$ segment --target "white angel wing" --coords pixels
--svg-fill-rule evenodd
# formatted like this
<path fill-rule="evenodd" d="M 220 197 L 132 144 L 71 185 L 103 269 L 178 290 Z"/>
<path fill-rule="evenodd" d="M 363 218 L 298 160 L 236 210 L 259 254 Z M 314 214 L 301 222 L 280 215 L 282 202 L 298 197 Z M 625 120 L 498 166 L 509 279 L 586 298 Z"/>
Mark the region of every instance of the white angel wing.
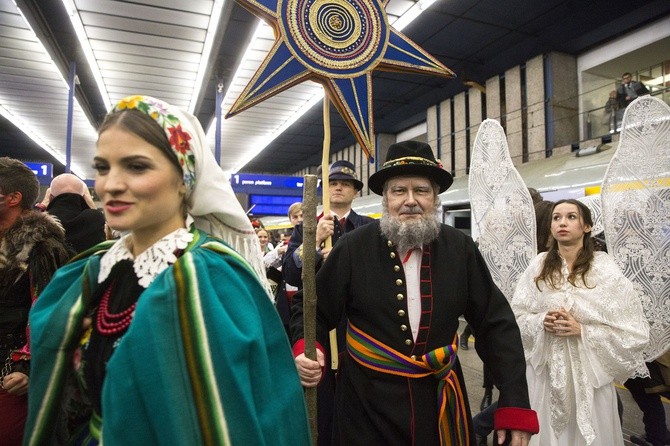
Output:
<path fill-rule="evenodd" d="M 494 281 L 510 302 L 518 280 L 536 254 L 536 227 L 534 209 L 531 197 L 523 180 L 513 165 L 509 152 L 504 130 L 497 121 L 488 118 L 480 126 L 474 145 L 469 177 L 469 190 L 472 217 L 479 232 L 479 248 L 491 272 Z"/>
<path fill-rule="evenodd" d="M 650 342 L 644 353 L 645 360 L 650 361 L 667 351 L 670 346 L 670 107 L 660 100 L 649 96 L 644 96 L 637 99 L 627 107 L 624 115 L 619 146 L 611 161 L 603 181 L 601 196 L 606 239 L 608 250 L 624 273 L 640 291 L 645 314 L 650 324 Z"/>
<path fill-rule="evenodd" d="M 604 228 L 602 217 L 601 199 L 599 194 L 594 195 L 590 195 L 578 198 L 578 200 L 585 204 L 591 212 L 593 223 L 592 231 L 592 235 L 595 236 L 603 232 Z"/>

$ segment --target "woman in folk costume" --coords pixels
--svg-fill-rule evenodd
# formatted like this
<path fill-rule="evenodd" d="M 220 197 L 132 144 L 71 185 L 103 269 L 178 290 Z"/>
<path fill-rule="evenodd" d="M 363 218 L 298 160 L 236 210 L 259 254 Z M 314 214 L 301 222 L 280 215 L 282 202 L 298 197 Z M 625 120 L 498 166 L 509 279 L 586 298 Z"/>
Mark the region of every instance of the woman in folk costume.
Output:
<path fill-rule="evenodd" d="M 95 190 L 104 205 L 108 225 L 128 233 L 116 242 L 105 242 L 80 255 L 58 272 L 30 315 L 34 360 L 25 443 L 37 445 L 56 443 L 123 445 L 241 445 L 310 445 L 303 395 L 283 327 L 255 271 L 263 270 L 257 237 L 206 143 L 204 132 L 194 117 L 146 95 L 122 99 L 108 115 L 100 129 L 94 165 L 97 172 Z M 282 376 L 282 386 L 276 386 L 277 375 Z"/>
<path fill-rule="evenodd" d="M 592 218 L 588 207 L 576 200 L 560 200 L 554 204 L 551 216 L 551 232 L 553 239 L 548 252 L 539 254 L 530 264 L 517 285 L 512 304 L 521 332 L 527 364 L 527 377 L 531 407 L 537 411 L 540 421 L 540 433 L 531 439 L 530 445 L 556 445 L 567 446 L 598 445 L 607 446 L 624 444 L 618 413 L 614 381 L 622 382 L 631 376 L 645 374 L 642 350 L 648 341 L 649 329 L 638 295 L 631 282 L 625 278 L 610 256 L 603 252 L 594 252 L 591 236 Z"/>

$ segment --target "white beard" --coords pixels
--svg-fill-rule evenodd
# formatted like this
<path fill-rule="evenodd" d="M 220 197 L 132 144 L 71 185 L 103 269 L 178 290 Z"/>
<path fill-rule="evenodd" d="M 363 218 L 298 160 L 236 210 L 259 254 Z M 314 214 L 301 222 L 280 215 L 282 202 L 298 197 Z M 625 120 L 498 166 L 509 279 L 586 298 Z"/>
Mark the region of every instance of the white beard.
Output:
<path fill-rule="evenodd" d="M 437 239 L 439 234 L 441 225 L 437 210 L 440 206 L 439 200 L 436 204 L 435 209 L 426 211 L 422 214 L 420 219 L 413 219 L 409 221 L 404 221 L 397 217 L 389 215 L 387 204 L 385 198 L 382 203 L 383 211 L 380 221 L 380 226 L 382 234 L 389 240 L 395 244 L 398 252 L 405 252 L 410 249 L 417 247 L 421 247 Z"/>

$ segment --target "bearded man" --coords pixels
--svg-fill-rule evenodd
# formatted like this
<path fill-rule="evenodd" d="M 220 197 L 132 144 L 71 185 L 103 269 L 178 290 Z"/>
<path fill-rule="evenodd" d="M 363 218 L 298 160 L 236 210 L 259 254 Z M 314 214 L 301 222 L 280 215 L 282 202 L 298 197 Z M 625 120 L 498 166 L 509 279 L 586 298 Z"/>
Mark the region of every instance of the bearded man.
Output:
<path fill-rule="evenodd" d="M 500 392 L 500 403 L 494 418 L 499 439 L 507 438 L 515 446 L 527 445 L 532 433 L 538 432 L 538 417 L 529 407 L 523 352 L 518 326 L 506 299 L 493 282 L 485 263 L 471 238 L 456 229 L 440 223 L 438 194 L 446 190 L 454 180 L 436 160 L 429 145 L 413 141 L 392 144 L 383 167 L 368 180 L 370 189 L 383 197 L 383 214 L 381 220 L 354 230 L 341 238 L 317 274 L 317 339 L 322 340 L 344 315 L 347 320 L 347 353 L 342 359 L 336 391 L 333 445 L 475 445 L 475 440 L 464 380 L 456 354 L 458 345 L 456 333 L 461 314 L 478 334 L 476 348 L 484 363 L 491 368 L 494 381 Z M 309 387 L 317 385 L 322 375 L 323 360 L 322 347 L 318 345 L 317 362 L 304 357 L 302 311 L 297 311 L 291 321 L 296 363 L 303 385 Z"/>

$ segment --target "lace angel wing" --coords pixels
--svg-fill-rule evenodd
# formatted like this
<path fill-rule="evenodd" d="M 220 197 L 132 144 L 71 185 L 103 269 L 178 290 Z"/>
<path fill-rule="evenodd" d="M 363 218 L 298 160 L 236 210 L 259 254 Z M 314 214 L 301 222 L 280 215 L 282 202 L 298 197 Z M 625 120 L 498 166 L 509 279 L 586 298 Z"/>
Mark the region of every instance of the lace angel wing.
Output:
<path fill-rule="evenodd" d="M 605 234 L 609 252 L 627 277 L 632 281 L 641 294 L 643 307 L 650 326 L 650 342 L 644 353 L 645 361 L 651 361 L 665 352 L 670 344 L 670 107 L 660 100 L 650 96 L 644 96 L 637 99 L 627 107 L 624 115 L 619 146 L 609 165 L 603 181 L 601 196 Z"/>
<path fill-rule="evenodd" d="M 597 235 L 603 232 L 604 228 L 602 216 L 602 212 L 601 199 L 599 194 L 595 195 L 590 195 L 578 198 L 578 200 L 585 204 L 591 212 L 593 222 L 592 233 L 593 236 Z"/>
<path fill-rule="evenodd" d="M 536 225 L 533 204 L 526 185 L 513 164 L 510 156 L 504 131 L 498 122 L 488 118 L 480 126 L 474 145 L 469 177 L 469 192 L 471 204 L 471 214 L 479 232 L 479 248 L 491 272 L 494 281 L 510 302 L 518 280 L 536 254 Z"/>

